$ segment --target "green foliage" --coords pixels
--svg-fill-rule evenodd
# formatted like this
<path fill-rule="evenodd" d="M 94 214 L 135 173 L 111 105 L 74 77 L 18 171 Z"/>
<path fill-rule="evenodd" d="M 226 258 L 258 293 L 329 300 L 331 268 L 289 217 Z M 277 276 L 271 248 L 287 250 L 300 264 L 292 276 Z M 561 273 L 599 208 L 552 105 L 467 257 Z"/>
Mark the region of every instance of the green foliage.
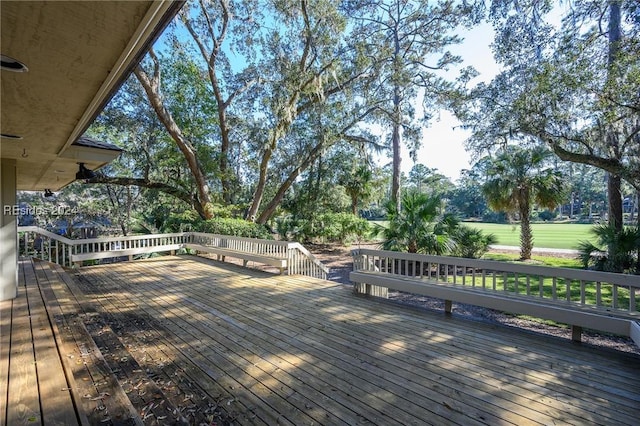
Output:
<path fill-rule="evenodd" d="M 456 30 L 474 19 L 476 10 L 467 2 L 433 2 L 426 0 L 384 0 L 360 1 L 350 2 L 353 8 L 349 13 L 353 16 L 358 39 L 368 40 L 367 56 L 371 58 L 376 80 L 362 96 L 375 107 L 376 121 L 385 127 L 393 156 L 393 167 L 391 191 L 391 197 L 398 210 L 401 201 L 400 174 L 400 151 L 403 144 L 408 146 L 414 157 L 422 141 L 421 127 L 430 120 L 437 107 L 454 97 L 458 84 L 473 74 L 469 69 L 461 70 L 456 83 L 449 77 L 455 74 L 453 69 L 462 60 L 448 49 L 462 41 Z M 419 93 L 423 94 L 420 109 L 415 106 Z"/>
<path fill-rule="evenodd" d="M 496 236 L 493 234 L 485 234 L 479 229 L 461 225 L 454 230 L 453 235 L 452 235 L 456 243 L 450 254 L 457 257 L 474 258 L 479 258 L 486 254 L 491 244 L 496 244 L 497 240 Z"/>
<path fill-rule="evenodd" d="M 241 237 L 265 239 L 273 239 L 273 237 L 267 228 L 263 225 L 261 225 L 241 219 L 229 217 L 229 209 L 220 208 L 216 211 L 221 214 L 214 218 L 206 220 L 201 219 L 195 211 L 189 210 L 182 213 L 178 213 L 170 214 L 165 223 L 165 232 L 184 232 L 188 231 L 237 236 Z M 227 217 L 223 217 L 226 213 Z"/>
<path fill-rule="evenodd" d="M 640 228 L 634 227 L 626 227 L 620 232 L 615 229 L 611 224 L 604 224 L 593 227 L 592 232 L 596 238 L 596 244 L 589 241 L 581 241 L 577 248 L 579 252 L 578 257 L 583 267 L 602 271 L 615 272 L 626 272 L 636 274 L 640 274 Z"/>
<path fill-rule="evenodd" d="M 318 236 L 331 242 L 337 241 L 343 244 L 350 243 L 353 239 L 360 241 L 366 236 L 370 234 L 370 227 L 368 221 L 349 213 L 328 213 L 320 216 L 319 220 L 320 224 L 320 231 Z"/>
<path fill-rule="evenodd" d="M 639 104 L 638 89 L 640 82 L 640 34 L 637 23 L 637 1 L 592 1 L 570 2 L 571 7 L 554 9 L 563 13 L 561 25 L 555 26 L 550 21 L 557 19 L 549 1 L 524 0 L 520 1 L 492 1 L 490 16 L 496 35 L 493 45 L 494 55 L 503 70 L 488 84 L 480 84 L 473 90 L 471 102 L 466 103 L 457 111 L 459 119 L 473 132 L 468 144 L 478 155 L 508 142 L 544 144 L 551 148 L 561 159 L 600 168 L 621 177 L 636 187 L 640 187 L 637 136 L 640 125 L 637 116 Z"/>
<path fill-rule="evenodd" d="M 491 160 L 487 171 L 489 177 L 482 187 L 483 192 L 487 199 L 490 207 L 494 210 L 512 213 L 518 213 L 522 216 L 528 216 L 533 202 L 543 207 L 553 208 L 564 199 L 564 180 L 560 173 L 546 166 L 546 161 L 552 153 L 544 148 L 536 148 L 529 150 L 514 146 L 507 146 L 495 159 Z"/>
<path fill-rule="evenodd" d="M 481 218 L 487 213 L 491 214 L 489 210 L 485 199 L 481 191 L 482 173 L 474 167 L 472 170 L 463 170 L 457 186 L 450 192 L 449 197 L 450 202 L 447 207 L 448 211 L 455 213 L 464 218 Z"/>
<path fill-rule="evenodd" d="M 273 237 L 269 230 L 263 225 L 247 221 L 242 219 L 228 218 L 214 218 L 201 222 L 200 226 L 197 230 L 201 232 L 226 235 L 230 235 L 249 238 L 269 239 L 273 239 Z"/>
<path fill-rule="evenodd" d="M 373 179 L 371 170 L 365 166 L 358 166 L 351 174 L 344 176 L 341 183 L 347 193 L 351 199 L 352 212 L 353 216 L 357 214 L 359 204 L 366 202 L 371 195 L 373 189 L 372 182 Z"/>
<path fill-rule="evenodd" d="M 542 211 L 538 212 L 538 219 L 544 221 L 550 221 L 554 219 L 557 215 L 556 213 L 547 209 Z"/>
<path fill-rule="evenodd" d="M 276 228 L 281 238 L 287 240 L 292 240 L 304 242 L 311 241 L 334 242 L 338 242 L 344 245 L 349 244 L 354 241 L 361 241 L 371 233 L 371 228 L 368 221 L 349 213 L 325 213 L 313 217 L 309 219 L 296 219 L 291 216 L 287 216 L 279 217 L 276 221 Z"/>
<path fill-rule="evenodd" d="M 487 172 L 488 178 L 481 188 L 487 199 L 489 206 L 494 210 L 518 214 L 521 225 L 521 259 L 530 259 L 533 242 L 530 224 L 530 218 L 533 205 L 550 208 L 557 206 L 565 197 L 565 190 L 563 177 L 560 173 L 550 167 L 546 167 L 546 161 L 551 153 L 544 148 L 538 147 L 529 150 L 514 146 L 506 146 L 496 158 L 489 161 Z"/>
<path fill-rule="evenodd" d="M 451 215 L 443 215 L 439 213 L 440 199 L 426 194 L 414 192 L 409 192 L 402 195 L 400 210 L 396 212 L 395 205 L 392 201 L 387 204 L 387 226 L 376 225 L 376 232 L 383 237 L 382 249 L 389 250 L 414 253 L 435 254 L 441 255 L 450 252 L 455 245 L 453 234 L 458 225 L 458 221 Z"/>
<path fill-rule="evenodd" d="M 422 164 L 415 164 L 409 172 L 408 178 L 407 180 L 409 189 L 438 195 L 447 194 L 452 191 L 454 185 L 447 177 L 438 172 L 437 168 L 429 168 Z"/>
<path fill-rule="evenodd" d="M 183 232 L 192 231 L 196 228 L 198 228 L 202 220 L 194 210 L 189 210 L 179 213 L 171 213 L 166 219 L 163 225 L 163 232 Z"/>

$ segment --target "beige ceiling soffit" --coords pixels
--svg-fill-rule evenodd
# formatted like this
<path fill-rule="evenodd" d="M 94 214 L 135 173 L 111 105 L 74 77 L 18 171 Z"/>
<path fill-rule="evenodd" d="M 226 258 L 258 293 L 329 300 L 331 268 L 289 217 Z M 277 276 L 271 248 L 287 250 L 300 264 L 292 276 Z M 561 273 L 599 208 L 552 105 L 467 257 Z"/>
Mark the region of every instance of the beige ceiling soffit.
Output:
<path fill-rule="evenodd" d="M 109 163 L 118 157 L 121 153 L 121 151 L 96 148 L 74 145 L 72 145 L 59 156 L 62 158 L 66 158 L 76 160 L 79 162 L 88 162 Z"/>
<path fill-rule="evenodd" d="M 181 7 L 182 2 L 175 2 L 171 0 L 155 1 L 151 2 L 150 7 L 141 24 L 135 32 L 126 48 L 121 55 L 98 92 L 81 117 L 71 133 L 64 146 L 57 154 L 60 155 L 81 136 L 94 119 L 99 110 L 104 104 L 105 100 L 112 94 L 114 90 L 137 57 L 141 50 L 145 48 L 150 38 L 152 37 L 168 11 L 178 3 Z M 171 18 L 175 15 L 171 13 Z"/>
<path fill-rule="evenodd" d="M 49 160 L 44 164 L 46 164 L 45 167 L 42 167 L 41 171 L 36 180 L 36 185 L 40 183 L 46 174 L 48 170 L 51 166 L 53 164 L 54 160 Z"/>

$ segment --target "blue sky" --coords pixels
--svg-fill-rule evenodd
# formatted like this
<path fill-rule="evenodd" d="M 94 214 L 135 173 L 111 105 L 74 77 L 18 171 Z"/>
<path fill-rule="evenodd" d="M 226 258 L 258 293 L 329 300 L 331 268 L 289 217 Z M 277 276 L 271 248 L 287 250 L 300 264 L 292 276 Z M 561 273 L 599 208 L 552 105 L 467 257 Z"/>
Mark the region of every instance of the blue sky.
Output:
<path fill-rule="evenodd" d="M 469 169 L 471 165 L 471 156 L 464 148 L 464 142 L 471 134 L 459 128 L 459 123 L 448 111 L 441 111 L 440 120 L 432 120 L 431 126 L 423 131 L 423 144 L 418 154 L 417 162 L 431 168 L 436 168 L 442 174 L 450 178 L 454 183 L 459 177 L 462 169 Z M 488 83 L 497 75 L 500 70 L 493 57 L 490 46 L 493 41 L 494 33 L 492 26 L 486 22 L 470 30 L 459 33 L 465 39 L 462 44 L 451 47 L 452 53 L 459 55 L 464 59 L 462 66 L 472 65 L 480 74 L 471 84 L 474 85 L 483 81 Z M 562 5 L 556 4 L 554 8 L 546 18 L 553 26 L 559 27 L 561 23 L 561 18 L 567 11 L 569 4 Z M 402 161 L 402 169 L 406 174 L 412 168 L 413 164 L 406 149 Z"/>
<path fill-rule="evenodd" d="M 448 177 L 454 182 L 459 178 L 462 169 L 467 169 L 471 168 L 470 155 L 464 150 L 464 141 L 469 137 L 470 133 L 459 128 L 459 123 L 450 112 L 442 110 L 438 116 L 433 119 L 430 127 L 424 129 L 422 146 L 418 153 L 417 162 L 431 168 L 436 168 L 438 172 Z M 483 24 L 469 31 L 465 31 L 460 35 L 465 38 L 463 44 L 450 48 L 453 53 L 459 55 L 463 58 L 463 66 L 471 65 L 481 74 L 472 81 L 472 86 L 482 81 L 488 82 L 498 73 L 499 69 L 493 58 L 490 47 L 493 37 L 492 27 L 488 24 Z M 407 174 L 414 164 L 405 148 L 402 158 L 402 170 Z"/>

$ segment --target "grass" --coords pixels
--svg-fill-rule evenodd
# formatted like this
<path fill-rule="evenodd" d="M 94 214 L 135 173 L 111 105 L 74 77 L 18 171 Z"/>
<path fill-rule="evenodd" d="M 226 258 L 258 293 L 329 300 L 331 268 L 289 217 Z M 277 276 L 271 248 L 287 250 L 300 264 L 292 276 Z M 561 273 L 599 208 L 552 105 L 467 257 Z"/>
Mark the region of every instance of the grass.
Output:
<path fill-rule="evenodd" d="M 589 224 L 555 223 L 537 223 L 532 225 L 534 240 L 534 247 L 545 248 L 576 249 L 579 242 L 586 240 L 594 240 L 591 230 L 594 226 Z M 465 222 L 464 225 L 482 230 L 486 234 L 492 233 L 496 236 L 498 245 L 519 246 L 520 229 L 518 225 L 471 222 Z M 581 264 L 576 258 L 568 257 L 561 257 L 539 256 L 534 253 L 531 260 L 543 266 L 581 269 Z M 526 294 L 525 277 L 520 277 L 516 286 L 515 277 L 511 276 L 506 281 L 500 276 L 497 282 L 497 290 L 503 290 L 506 284 L 508 291 L 516 291 L 521 294 Z M 482 259 L 512 262 L 518 262 L 519 252 L 512 253 L 486 253 Z M 586 283 L 585 303 L 596 305 L 596 283 Z M 611 286 L 603 285 L 601 294 L 602 302 L 604 306 L 611 306 L 614 297 Z M 628 308 L 629 298 L 628 289 L 618 287 L 618 306 L 623 309 Z M 553 278 L 544 278 L 542 284 L 542 292 L 545 298 L 553 298 Z M 560 300 L 566 300 L 567 282 L 562 278 L 558 278 L 556 290 L 556 297 Z M 572 281 L 568 285 L 573 301 L 580 297 L 580 282 Z M 538 294 L 540 290 L 537 277 L 532 277 L 531 290 L 533 294 Z M 547 323 L 554 323 L 551 321 L 541 321 Z"/>
<path fill-rule="evenodd" d="M 543 266 L 565 268 L 582 269 L 581 264 L 577 258 L 571 257 L 561 257 L 541 256 L 533 254 L 531 260 L 538 263 Z M 515 252 L 513 253 L 486 253 L 481 259 L 514 262 L 519 261 L 519 252 Z"/>
<path fill-rule="evenodd" d="M 581 285 L 585 285 L 585 302 L 596 306 L 597 298 L 597 282 L 582 282 L 572 279 L 567 290 L 567 282 L 564 278 L 558 277 L 556 285 L 556 296 L 558 300 L 566 300 L 568 290 L 571 294 L 571 300 L 575 301 L 579 300 Z M 543 266 L 581 269 L 580 264 L 577 259 L 542 256 L 533 255 L 532 261 Z M 516 285 L 515 276 L 509 274 L 507 279 L 499 275 L 496 284 L 496 290 L 503 291 L 505 284 L 509 292 L 516 292 L 522 295 L 526 294 L 525 276 L 520 276 Z M 518 263 L 519 254 L 487 253 L 481 259 L 511 262 Z M 603 306 L 613 306 L 613 286 L 604 284 L 601 288 L 601 298 Z M 629 308 L 629 288 L 618 287 L 618 308 L 625 309 Z M 546 277 L 542 282 L 542 293 L 544 298 L 551 299 L 553 295 L 554 279 Z M 538 276 L 530 275 L 531 294 L 537 295 L 540 291 Z M 467 281 L 469 284 L 471 279 L 467 277 Z"/>
<path fill-rule="evenodd" d="M 533 242 L 534 247 L 541 248 L 576 249 L 580 241 L 593 240 L 593 236 L 590 232 L 594 225 L 588 224 L 556 223 L 532 223 Z M 502 224 L 475 222 L 465 222 L 464 225 L 482 230 L 484 234 L 493 234 L 497 237 L 497 245 L 520 246 L 520 226 L 517 224 Z"/>

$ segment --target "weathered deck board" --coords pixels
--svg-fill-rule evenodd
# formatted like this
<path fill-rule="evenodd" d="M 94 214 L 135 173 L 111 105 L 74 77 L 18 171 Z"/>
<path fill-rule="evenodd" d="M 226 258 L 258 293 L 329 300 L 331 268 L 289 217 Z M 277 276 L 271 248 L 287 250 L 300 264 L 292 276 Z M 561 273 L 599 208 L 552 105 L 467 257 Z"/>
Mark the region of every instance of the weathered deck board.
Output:
<path fill-rule="evenodd" d="M 24 284 L 25 272 L 21 267 L 19 271 L 20 277 L 18 293 L 19 297 L 13 300 L 11 314 L 11 344 L 9 352 L 9 366 L 7 406 L 8 410 L 6 418 L 7 425 L 27 424 L 42 421 L 38 391 L 38 379 L 34 355 L 32 331 L 26 289 Z"/>
<path fill-rule="evenodd" d="M 122 423 L 141 424 L 136 412 L 127 396 L 122 390 L 116 378 L 105 361 L 103 354 L 86 328 L 83 320 L 84 316 L 76 296 L 64 281 L 65 276 L 57 273 L 57 266 L 42 262 L 40 266 L 46 271 L 49 279 L 39 284 L 49 296 L 49 308 L 65 332 L 60 332 L 61 348 L 66 354 L 65 361 L 69 376 L 73 378 L 74 385 L 77 389 L 77 405 L 81 405 L 82 409 L 78 408 L 82 424 L 85 420 L 90 424 L 118 424 Z"/>
<path fill-rule="evenodd" d="M 341 351 L 329 353 L 325 350 L 315 350 L 316 346 L 321 348 L 325 342 L 311 342 L 306 347 L 304 343 L 298 345 L 300 350 L 307 350 L 318 359 L 309 368 L 307 381 L 313 384 L 315 378 L 328 374 L 335 374 L 335 370 L 339 369 L 343 371 L 336 379 L 344 386 L 355 386 L 365 391 L 361 405 L 360 410 L 371 411 L 372 407 L 384 406 L 389 399 L 396 401 L 396 407 L 404 410 L 394 412 L 395 419 L 384 419 L 385 423 L 397 422 L 404 424 L 415 422 L 424 416 L 433 415 L 427 410 L 440 411 L 440 415 L 447 415 L 453 421 L 457 414 L 444 407 L 440 408 L 442 404 L 438 401 L 439 394 L 433 393 L 433 399 L 429 401 L 429 407 L 423 407 L 416 405 L 412 402 L 410 382 L 395 380 L 396 376 L 375 368 L 362 369 L 361 362 L 357 361 L 355 365 L 343 360 Z M 292 336 L 275 334 L 277 327 L 286 326 L 280 318 L 277 323 L 271 324 L 257 322 L 251 326 L 257 329 L 265 327 L 265 333 L 254 333 L 252 345 L 245 345 L 245 349 L 258 352 L 271 347 L 271 355 L 276 356 L 284 348 L 278 345 L 272 345 L 270 341 L 284 339 L 291 340 Z M 251 333 L 252 329 L 236 324 L 226 330 L 228 335 L 233 335 L 239 332 Z M 222 320 L 215 324 L 222 327 L 229 323 L 219 311 L 208 309 L 211 313 Z M 460 421 L 467 424 L 473 421 L 465 416 L 461 416 Z M 321 359 L 328 356 L 334 357 L 334 361 L 330 363 L 325 362 Z M 204 315 L 196 315 L 206 324 L 208 320 Z M 297 364 L 304 365 L 304 361 L 299 358 L 293 366 L 295 368 Z M 258 300 L 254 299 L 246 303 L 261 305 Z M 206 307 L 202 301 L 194 300 L 194 304 Z M 378 423 L 384 416 L 384 412 L 378 412 Z M 377 385 L 382 379 L 388 382 L 383 386 Z M 234 310 L 235 314 L 242 315 L 242 311 Z M 201 332 L 207 333 L 207 329 L 202 327 Z M 346 406 L 353 403 L 346 399 Z M 354 368 L 362 371 L 354 374 Z M 259 318 L 265 318 L 265 315 L 258 315 Z M 248 310 L 255 305 L 247 306 Z M 333 408 L 325 407 L 328 411 Z M 389 377 L 383 379 L 384 374 Z M 410 394 L 399 398 L 403 394 Z M 370 397 L 377 394 L 377 398 Z M 221 337 L 212 337 L 217 340 Z M 251 321 L 250 317 L 245 321 Z"/>
<path fill-rule="evenodd" d="M 611 359 L 608 352 L 508 329 L 422 312 L 392 304 L 352 296 L 348 290 L 335 284 L 296 277 L 257 276 L 240 268 L 208 266 L 207 261 L 183 260 L 172 265 L 169 272 L 156 261 L 124 265 L 106 276 L 101 267 L 83 271 L 89 282 L 100 277 L 116 296 L 112 303 L 117 305 L 119 298 L 132 300 L 151 317 L 162 318 L 163 325 L 182 335 L 183 350 L 197 350 L 199 360 L 224 364 L 225 370 L 252 377 L 240 383 L 271 407 L 298 421 L 305 418 L 299 410 L 318 422 L 326 412 L 348 422 L 363 416 L 380 423 L 419 423 L 426 418 L 462 424 L 475 422 L 527 424 L 561 422 L 568 424 L 592 423 L 597 424 L 634 424 L 639 413 L 640 404 L 638 381 L 640 366 L 624 353 Z M 287 407 L 278 393 L 292 390 L 309 395 Z M 265 395 L 265 387 L 275 395 Z M 307 407 L 301 404 L 316 401 Z"/>
<path fill-rule="evenodd" d="M 554 424 L 635 425 L 640 417 L 640 357 L 481 322 L 410 307 L 393 302 L 353 295 L 347 286 L 300 276 L 279 276 L 206 259 L 183 256 L 84 268 L 69 276 L 57 266 L 35 261 L 21 264 L 21 297 L 0 304 L 0 419 L 2 424 L 122 424 L 202 423 L 271 425 L 276 424 L 374 424 L 521 425 Z"/>
<path fill-rule="evenodd" d="M 38 389 L 42 412 L 42 418 L 46 420 L 47 424 L 64 426 L 76 423 L 78 421 L 71 392 L 71 387 L 65 375 L 55 336 L 57 327 L 55 323 L 50 323 L 44 300 L 39 286 L 34 283 L 33 268 L 25 268 L 25 279 L 33 339 L 33 347 L 38 377 Z M 39 268 L 34 270 L 39 283 L 48 279 L 44 270 Z"/>
<path fill-rule="evenodd" d="M 9 375 L 9 362 L 11 335 L 11 316 L 13 301 L 11 300 L 7 300 L 5 301 L 0 301 L 0 420 L 2 424 L 6 424 L 7 404 L 7 398 Z"/>
<path fill-rule="evenodd" d="M 368 342 L 375 338 L 379 336 L 380 332 L 380 326 L 374 325 L 369 336 L 364 336 L 363 340 L 356 345 L 367 345 Z M 453 392 L 459 392 L 458 388 L 461 387 L 454 382 L 454 386 L 451 388 Z M 405 321 L 402 326 L 402 330 L 397 331 L 401 332 L 405 331 L 406 327 L 406 322 Z M 370 348 L 372 353 L 376 352 L 378 348 L 374 346 Z M 467 365 L 463 365 L 462 368 L 471 368 L 475 366 Z M 393 339 L 395 333 L 390 333 L 389 338 Z M 391 375 L 391 377 L 395 377 L 396 372 Z M 402 354 L 402 357 L 406 357 L 406 354 Z M 535 405 L 536 401 L 531 401 Z M 416 335 L 419 335 L 419 329 Z M 482 365 L 478 367 L 483 368 Z M 441 383 L 443 381 L 439 378 Z M 331 342 L 331 339 L 327 340 Z M 446 370 L 452 370 L 450 368 Z M 442 392 L 442 390 L 439 391 Z"/>

